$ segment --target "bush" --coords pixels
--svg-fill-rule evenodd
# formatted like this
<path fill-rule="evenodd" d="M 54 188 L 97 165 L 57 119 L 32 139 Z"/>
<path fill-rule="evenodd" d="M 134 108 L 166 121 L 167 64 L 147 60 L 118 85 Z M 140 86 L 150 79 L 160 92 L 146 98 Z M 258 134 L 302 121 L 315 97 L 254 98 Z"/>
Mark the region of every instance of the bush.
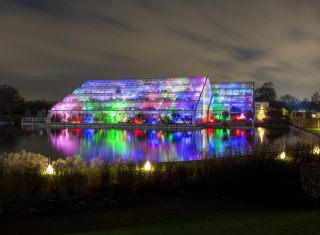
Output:
<path fill-rule="evenodd" d="M 43 174 L 49 162 L 46 157 L 36 154 L 24 152 L 4 155 L 0 157 L 0 209 L 3 213 L 23 213 L 27 208 L 34 207 L 51 208 L 50 202 L 61 205 L 68 205 L 72 202 L 85 201 L 92 203 L 110 199 L 122 203 L 130 203 L 136 200 L 141 200 L 145 197 L 158 196 L 207 193 L 215 197 L 224 197 L 282 205 L 296 202 L 300 200 L 302 195 L 300 173 L 302 168 L 302 180 L 304 192 L 314 198 L 319 198 L 319 166 L 317 172 L 314 164 L 307 164 L 314 161 L 319 162 L 319 157 L 312 152 L 312 146 L 302 145 L 287 146 L 286 152 L 288 156 L 283 160 L 279 159 L 277 148 L 261 149 L 256 149 L 253 155 L 244 155 L 240 152 L 238 156 L 206 159 L 199 161 L 181 162 L 153 163 L 151 171 L 145 171 L 142 164 L 135 164 L 131 163 L 110 165 L 99 158 L 93 159 L 88 163 L 79 156 L 51 161 L 56 173 L 52 175 Z"/>
<path fill-rule="evenodd" d="M 318 162 L 315 162 L 311 163 L 303 164 L 301 168 L 301 179 L 303 191 L 304 195 L 309 203 L 311 203 L 316 206 L 320 206 L 320 163 Z"/>

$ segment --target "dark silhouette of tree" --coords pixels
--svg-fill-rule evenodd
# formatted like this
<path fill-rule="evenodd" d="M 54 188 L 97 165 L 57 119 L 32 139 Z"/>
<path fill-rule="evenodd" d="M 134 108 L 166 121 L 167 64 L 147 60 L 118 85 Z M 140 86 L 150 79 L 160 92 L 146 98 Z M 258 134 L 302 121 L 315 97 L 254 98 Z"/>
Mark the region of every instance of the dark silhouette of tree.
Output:
<path fill-rule="evenodd" d="M 309 110 L 310 108 L 310 106 L 311 102 L 306 98 L 304 98 L 299 104 L 299 109 L 302 110 Z"/>
<path fill-rule="evenodd" d="M 315 104 L 320 104 L 320 92 L 318 91 L 316 91 L 311 97 L 311 102 Z"/>
<path fill-rule="evenodd" d="M 51 106 L 52 108 L 53 102 L 49 102 L 44 100 L 34 100 L 32 101 L 26 101 L 25 104 L 25 116 L 35 116 L 42 117 L 46 116 L 47 112 L 45 111 L 50 110 Z"/>
<path fill-rule="evenodd" d="M 10 114 L 8 115 L 15 114 L 22 114 L 24 111 L 24 98 L 21 97 L 17 89 L 11 86 L 7 85 L 0 85 L 0 114 L 6 114 L 4 115 Z"/>
<path fill-rule="evenodd" d="M 287 106 L 293 106 L 298 104 L 299 102 L 299 100 L 295 97 L 289 94 L 287 94 L 280 97 L 280 102 L 284 103 Z"/>
<path fill-rule="evenodd" d="M 255 92 L 255 100 L 257 101 L 261 101 L 268 102 L 275 101 L 276 97 L 276 92 L 275 90 L 272 82 L 267 82 L 269 83 L 264 83 L 261 87 L 256 89 Z"/>

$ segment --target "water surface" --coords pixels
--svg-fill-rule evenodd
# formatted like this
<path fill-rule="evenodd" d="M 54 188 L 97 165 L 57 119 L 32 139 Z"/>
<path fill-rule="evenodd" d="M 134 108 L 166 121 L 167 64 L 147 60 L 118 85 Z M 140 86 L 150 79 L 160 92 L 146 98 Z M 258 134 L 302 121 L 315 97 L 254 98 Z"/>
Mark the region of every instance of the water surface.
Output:
<path fill-rule="evenodd" d="M 148 160 L 155 162 L 180 161 L 198 160 L 204 157 L 223 157 L 227 155 L 251 154 L 255 148 L 266 146 L 275 146 L 281 151 L 287 144 L 304 143 L 311 143 L 305 136 L 298 135 L 287 129 L 267 129 L 263 128 L 243 129 L 226 129 L 212 128 L 193 131 L 140 130 L 98 129 L 82 129 L 78 128 L 70 129 L 35 129 L 31 128 L 23 129 L 18 126 L 0 126 L 0 153 L 7 152 L 18 152 L 23 150 L 42 154 L 53 159 L 63 157 L 79 155 L 88 160 L 99 157 L 111 163 L 132 161 L 137 162 Z"/>

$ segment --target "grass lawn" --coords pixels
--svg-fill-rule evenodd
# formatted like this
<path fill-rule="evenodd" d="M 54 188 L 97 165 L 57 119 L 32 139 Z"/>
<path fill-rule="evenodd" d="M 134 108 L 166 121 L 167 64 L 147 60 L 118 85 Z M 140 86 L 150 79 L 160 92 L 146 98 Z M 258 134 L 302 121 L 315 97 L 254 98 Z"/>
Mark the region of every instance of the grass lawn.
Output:
<path fill-rule="evenodd" d="M 59 234 L 68 235 L 81 234 L 81 235 L 106 234 L 219 234 L 320 234 L 320 210 L 302 209 L 270 209 L 250 204 L 227 199 L 213 199 L 206 197 L 197 197 L 195 198 L 187 198 L 169 199 L 161 200 L 155 203 L 131 206 L 125 206 L 121 208 L 99 209 L 93 209 L 90 211 L 78 211 L 71 213 L 52 213 L 41 215 L 17 218 L 0 218 L 0 235 L 13 234 Z"/>
<path fill-rule="evenodd" d="M 320 136 L 320 129 L 318 128 L 304 128 L 305 130 L 318 136 Z"/>
<path fill-rule="evenodd" d="M 126 227 L 114 229 L 96 230 L 78 233 L 68 233 L 68 235 L 73 235 L 77 234 L 82 235 L 123 234 L 137 234 L 135 235 L 151 234 L 155 235 L 159 234 L 197 234 L 201 235 L 214 234 L 294 234 L 320 234 L 320 210 L 302 210 L 298 211 L 286 210 L 268 210 L 266 211 L 228 213 L 220 215 L 208 216 L 186 220 L 168 221 L 159 223 L 135 226 L 133 225 Z"/>

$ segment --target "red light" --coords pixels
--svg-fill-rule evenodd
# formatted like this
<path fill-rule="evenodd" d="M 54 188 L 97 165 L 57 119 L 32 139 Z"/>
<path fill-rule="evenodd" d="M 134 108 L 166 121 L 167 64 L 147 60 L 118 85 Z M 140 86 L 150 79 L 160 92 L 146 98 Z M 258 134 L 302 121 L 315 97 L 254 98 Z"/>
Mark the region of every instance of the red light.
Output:
<path fill-rule="evenodd" d="M 243 113 L 240 115 L 235 115 L 234 118 L 236 120 L 245 120 L 246 118 L 244 114 Z"/>
<path fill-rule="evenodd" d="M 142 133 L 141 130 L 134 130 L 133 133 L 133 135 L 137 137 L 137 136 L 141 136 Z"/>
<path fill-rule="evenodd" d="M 75 134 L 81 134 L 82 130 L 81 128 L 74 128 L 76 129 L 72 129 L 71 132 Z"/>
<path fill-rule="evenodd" d="M 215 122 L 214 116 L 213 118 L 212 116 L 209 120 L 210 124 L 211 123 Z"/>
<path fill-rule="evenodd" d="M 139 119 L 134 119 L 133 123 L 136 124 L 140 124 L 141 123 Z"/>

